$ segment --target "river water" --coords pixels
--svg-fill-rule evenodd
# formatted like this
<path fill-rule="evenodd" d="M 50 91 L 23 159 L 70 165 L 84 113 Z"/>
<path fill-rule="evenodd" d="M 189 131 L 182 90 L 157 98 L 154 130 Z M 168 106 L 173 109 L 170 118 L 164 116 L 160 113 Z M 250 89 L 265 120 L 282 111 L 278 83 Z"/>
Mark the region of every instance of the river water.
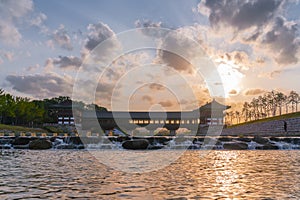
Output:
<path fill-rule="evenodd" d="M 0 155 L 0 199 L 33 199 L 37 198 L 48 199 L 172 199 L 300 199 L 300 150 L 283 150 L 261 151 L 257 150 L 237 151 L 215 150 L 206 152 L 205 156 L 199 156 L 199 150 L 189 150 L 184 152 L 181 157 L 162 169 L 149 172 L 130 173 L 116 170 L 101 163 L 87 150 L 58 150 L 40 151 L 8 150 Z M 176 152 L 176 150 L 164 150 L 157 153 L 166 155 Z M 115 150 L 107 150 L 108 153 Z M 142 150 L 139 155 L 143 156 Z"/>

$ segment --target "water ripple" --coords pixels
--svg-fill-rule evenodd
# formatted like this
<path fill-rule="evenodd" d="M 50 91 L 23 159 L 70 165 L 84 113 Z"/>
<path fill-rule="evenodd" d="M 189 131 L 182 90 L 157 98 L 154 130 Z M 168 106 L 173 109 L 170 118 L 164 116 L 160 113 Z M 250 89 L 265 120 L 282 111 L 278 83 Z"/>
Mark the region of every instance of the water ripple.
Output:
<path fill-rule="evenodd" d="M 300 199 L 300 151 L 211 151 L 205 157 L 201 157 L 198 151 L 188 151 L 177 160 L 163 169 L 146 173 L 127 173 L 114 170 L 100 163 L 87 151 L 61 150 L 39 151 L 26 151 L 18 150 L 13 154 L 0 157 L 0 178 L 0 199 L 32 199 L 37 198 L 50 199 Z M 166 154 L 171 151 L 160 151 Z"/>

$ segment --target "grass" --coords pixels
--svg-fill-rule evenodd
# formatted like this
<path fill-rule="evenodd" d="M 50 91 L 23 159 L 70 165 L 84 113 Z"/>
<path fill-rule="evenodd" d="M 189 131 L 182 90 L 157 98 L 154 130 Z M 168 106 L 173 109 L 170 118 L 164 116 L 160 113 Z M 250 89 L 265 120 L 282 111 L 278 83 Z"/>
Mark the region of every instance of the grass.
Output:
<path fill-rule="evenodd" d="M 31 128 L 20 126 L 14 126 L 10 125 L 0 124 L 0 132 L 5 131 L 20 132 L 45 132 L 45 130 L 37 128 Z"/>
<path fill-rule="evenodd" d="M 238 124 L 232 125 L 233 126 L 228 126 L 228 128 L 231 128 L 239 126 L 251 124 L 255 123 L 268 122 L 268 121 L 281 120 L 292 118 L 300 117 L 300 112 L 293 112 L 295 113 L 291 113 L 278 116 L 272 117 L 256 120 L 251 121 Z"/>

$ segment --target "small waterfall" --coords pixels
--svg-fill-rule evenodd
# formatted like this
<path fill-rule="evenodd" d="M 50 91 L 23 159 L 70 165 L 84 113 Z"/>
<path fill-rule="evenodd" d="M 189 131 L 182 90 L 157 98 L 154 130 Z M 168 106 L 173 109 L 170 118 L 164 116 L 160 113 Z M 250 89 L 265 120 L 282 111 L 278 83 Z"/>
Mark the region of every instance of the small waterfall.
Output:
<path fill-rule="evenodd" d="M 253 141 L 251 141 L 247 143 L 248 145 L 248 149 L 250 150 L 254 150 L 258 148 L 256 147 L 261 147 L 262 145 L 257 143 Z"/>
<path fill-rule="evenodd" d="M 187 149 L 196 150 L 221 150 L 225 149 L 232 150 L 277 150 L 296 150 L 300 149 L 300 137 L 266 137 L 262 138 L 254 137 L 247 137 L 243 138 L 226 136 L 216 137 L 192 137 L 185 136 L 181 137 L 151 137 L 143 138 L 149 141 L 148 149 L 151 150 L 163 149 L 168 150 L 183 150 Z M 48 139 L 52 141 L 53 149 L 82 149 L 95 150 L 99 149 L 112 150 L 123 150 L 122 143 L 123 142 L 130 139 L 129 137 L 87 137 L 83 138 L 73 137 L 53 137 Z M 0 150 L 9 149 L 26 149 L 28 145 L 24 145 L 26 141 L 30 142 L 32 139 L 27 137 L 13 138 L 2 137 L 0 140 Z M 19 140 L 19 142 L 15 141 Z"/>
<path fill-rule="evenodd" d="M 279 142 L 271 142 L 275 145 L 278 146 L 280 150 L 287 150 L 300 149 L 300 145 L 298 144 L 289 143 L 281 141 L 277 141 Z"/>

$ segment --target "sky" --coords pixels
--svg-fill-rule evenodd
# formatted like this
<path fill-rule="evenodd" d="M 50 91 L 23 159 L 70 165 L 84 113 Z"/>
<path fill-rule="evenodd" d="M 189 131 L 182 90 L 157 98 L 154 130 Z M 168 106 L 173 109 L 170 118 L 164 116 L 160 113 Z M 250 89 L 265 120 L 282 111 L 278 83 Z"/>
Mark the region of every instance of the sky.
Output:
<path fill-rule="evenodd" d="M 109 1 L 99 0 L 53 0 L 49 1 L 35 0 L 0 0 L 0 88 L 15 95 L 38 99 L 49 98 L 57 96 L 76 96 L 112 109 L 123 109 L 142 110 L 157 109 L 172 110 L 185 109 L 190 110 L 202 105 L 211 99 L 222 95 L 216 94 L 208 83 L 209 76 L 197 73 L 198 65 L 204 65 L 208 69 L 212 64 L 195 63 L 201 58 L 203 52 L 213 64 L 217 71 L 221 83 L 215 80 L 212 85 L 221 85 L 226 104 L 239 105 L 243 102 L 273 89 L 287 94 L 292 90 L 300 93 L 299 77 L 300 72 L 299 55 L 300 40 L 299 33 L 300 6 L 298 0 L 205 0 L 198 1 L 192 0 L 154 0 L 150 1 L 140 0 Z M 94 60 L 97 66 L 88 68 L 87 64 L 92 54 L 108 59 L 127 46 L 133 46 L 145 37 L 152 39 L 157 48 L 136 50 L 119 55 L 106 66 Z M 150 28 L 161 29 L 168 29 L 171 33 L 161 35 L 151 32 Z M 160 49 L 178 50 L 188 57 L 184 57 Z M 102 51 L 98 45 L 107 40 L 111 43 Z M 204 51 L 199 53 L 198 46 Z M 198 43 L 197 48 L 192 41 Z"/>

